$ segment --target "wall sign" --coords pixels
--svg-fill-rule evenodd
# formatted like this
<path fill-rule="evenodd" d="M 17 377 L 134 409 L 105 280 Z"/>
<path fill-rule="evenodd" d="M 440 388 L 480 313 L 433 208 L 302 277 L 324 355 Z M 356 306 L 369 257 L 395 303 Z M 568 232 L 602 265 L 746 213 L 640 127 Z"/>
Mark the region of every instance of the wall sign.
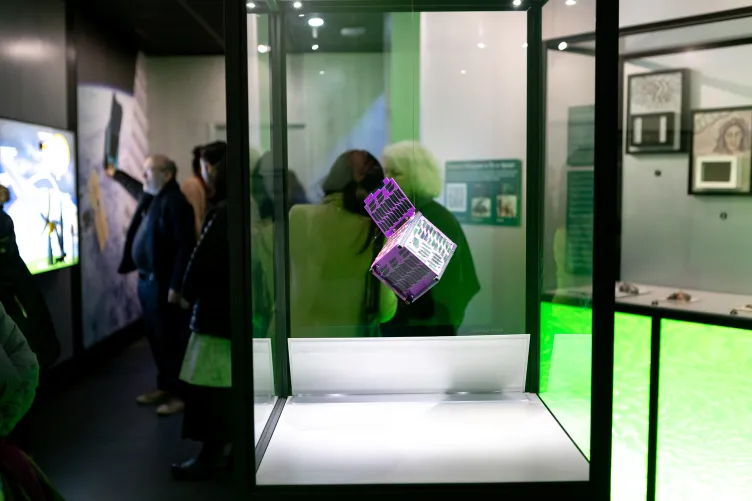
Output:
<path fill-rule="evenodd" d="M 593 268 L 593 231 L 594 209 L 594 171 L 568 171 L 567 178 L 566 240 L 566 271 L 572 275 L 591 276 Z"/>
<path fill-rule="evenodd" d="M 502 160 L 462 161 L 447 162 L 446 169 L 445 204 L 447 209 L 452 212 L 460 223 L 468 224 L 508 226 L 520 226 L 522 207 L 522 161 L 518 159 L 506 159 Z"/>
<path fill-rule="evenodd" d="M 574 167 L 590 167 L 594 166 L 594 143 L 595 121 L 595 105 L 587 105 L 581 106 L 570 107 L 568 111 L 568 146 L 567 165 Z"/>

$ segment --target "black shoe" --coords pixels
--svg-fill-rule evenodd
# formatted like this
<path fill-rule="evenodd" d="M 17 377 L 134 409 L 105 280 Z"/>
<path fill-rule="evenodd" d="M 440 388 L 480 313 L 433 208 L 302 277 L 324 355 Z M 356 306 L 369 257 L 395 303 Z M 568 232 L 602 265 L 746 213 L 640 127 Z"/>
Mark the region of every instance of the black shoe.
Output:
<path fill-rule="evenodd" d="M 171 471 L 173 478 L 177 481 L 202 481 L 219 480 L 228 477 L 231 470 L 230 466 L 226 458 L 223 456 L 216 459 L 210 460 L 195 458 L 190 459 L 180 464 L 172 464 Z"/>

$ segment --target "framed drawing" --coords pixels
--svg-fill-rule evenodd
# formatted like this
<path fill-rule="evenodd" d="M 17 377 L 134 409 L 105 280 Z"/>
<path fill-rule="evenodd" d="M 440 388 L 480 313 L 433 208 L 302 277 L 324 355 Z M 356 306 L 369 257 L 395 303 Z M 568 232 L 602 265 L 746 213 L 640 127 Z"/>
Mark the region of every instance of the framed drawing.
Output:
<path fill-rule="evenodd" d="M 694 195 L 711 194 L 749 195 L 752 191 L 750 160 L 752 156 L 752 107 L 737 107 L 716 109 L 696 110 L 692 111 L 692 126 L 689 180 L 689 193 Z"/>
<path fill-rule="evenodd" d="M 688 103 L 690 72 L 685 69 L 654 72 L 630 75 L 628 79 L 627 118 L 627 135 L 626 152 L 633 155 L 652 154 L 683 153 L 689 151 L 689 107 Z"/>

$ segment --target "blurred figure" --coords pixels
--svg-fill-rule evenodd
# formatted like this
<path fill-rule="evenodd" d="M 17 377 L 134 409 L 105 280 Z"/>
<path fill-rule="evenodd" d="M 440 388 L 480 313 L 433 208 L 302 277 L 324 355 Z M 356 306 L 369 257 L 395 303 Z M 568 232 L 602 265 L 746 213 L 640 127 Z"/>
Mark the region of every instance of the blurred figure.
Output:
<path fill-rule="evenodd" d="M 411 306 L 400 302 L 397 313 L 393 319 L 381 328 L 385 336 L 448 336 L 455 335 L 464 318 L 465 311 L 472 298 L 479 292 L 480 286 L 468 243 L 460 224 L 446 208 L 434 200 L 442 191 L 442 178 L 437 161 L 429 151 L 418 143 L 407 141 L 388 146 L 384 152 L 384 164 L 387 177 L 394 178 L 406 195 L 424 216 L 457 245 L 457 249 L 438 284 Z"/>
<path fill-rule="evenodd" d="M 171 467 L 175 480 L 207 480 L 229 470 L 230 464 L 226 451 L 232 440 L 232 427 L 230 280 L 226 185 L 226 143 L 217 141 L 204 147 L 201 152 L 202 175 L 206 183 L 209 196 L 209 209 L 204 223 L 201 237 L 193 253 L 183 281 L 182 295 L 185 301 L 194 305 L 190 326 L 192 333 L 183 363 L 180 377 L 188 386 L 186 393 L 186 405 L 183 426 L 183 437 L 203 444 L 197 457 Z"/>
<path fill-rule="evenodd" d="M 258 208 L 260 221 L 274 221 L 274 209 L 275 205 L 274 194 L 274 166 L 272 152 L 265 152 L 255 165 L 252 171 L 251 182 L 252 197 Z M 296 205 L 309 203 L 305 190 L 294 171 L 289 170 L 287 175 L 288 187 L 288 210 Z"/>
<path fill-rule="evenodd" d="M 50 313 L 44 297 L 37 283 L 20 256 L 16 240 L 13 221 L 2 209 L 4 204 L 11 198 L 7 187 L 0 186 L 0 302 L 7 313 L 23 333 L 29 345 L 37 358 L 42 376 L 60 356 L 60 345 Z M 14 429 L 13 440 L 22 447 L 27 443 L 27 419 L 23 419 Z"/>
<path fill-rule="evenodd" d="M 200 236 L 203 222 L 206 211 L 207 199 L 206 186 L 201 174 L 201 161 L 200 157 L 202 146 L 195 146 L 192 152 L 193 155 L 192 166 L 193 175 L 186 178 L 181 184 L 181 189 L 194 211 L 196 234 L 197 239 Z"/>
<path fill-rule="evenodd" d="M 377 159 L 368 152 L 352 150 L 342 154 L 336 161 L 323 185 L 325 196 L 322 205 L 297 205 L 291 209 L 289 217 L 290 295 L 291 337 L 358 337 L 379 335 L 379 325 L 387 321 L 396 313 L 397 297 L 369 272 L 370 265 L 382 247 L 384 237 L 365 211 L 364 200 L 369 193 L 382 185 L 384 177 L 383 170 Z"/>
<path fill-rule="evenodd" d="M 147 335 L 158 371 L 157 389 L 139 396 L 137 402 L 143 405 L 159 404 L 156 412 L 160 415 L 169 415 L 182 412 L 184 404 L 180 396 L 179 372 L 187 340 L 188 313 L 181 307 L 181 297 L 179 293 L 183 284 L 183 277 L 195 243 L 194 213 L 176 181 L 177 168 L 174 162 L 164 155 L 155 155 L 146 159 L 144 166 L 145 181 L 143 185 L 122 171 L 111 169 L 106 172 L 127 189 L 139 202 L 126 236 L 124 252 L 118 272 L 122 274 L 139 271 L 138 293 L 143 316 L 148 328 Z"/>
<path fill-rule="evenodd" d="M 35 463 L 23 452 L 6 438 L 20 419 L 29 409 L 33 401 L 38 381 L 39 368 L 36 357 L 31 350 L 22 333 L 0 304 L 0 499 L 11 501 L 64 501 Z"/>

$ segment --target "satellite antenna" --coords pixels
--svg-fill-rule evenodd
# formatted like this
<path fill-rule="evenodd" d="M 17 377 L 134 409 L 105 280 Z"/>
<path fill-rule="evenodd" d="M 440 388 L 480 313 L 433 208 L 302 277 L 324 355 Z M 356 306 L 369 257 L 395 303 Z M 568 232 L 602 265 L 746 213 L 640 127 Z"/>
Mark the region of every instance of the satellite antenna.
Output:
<path fill-rule="evenodd" d="M 54 264 L 64 262 L 66 255 L 64 249 L 64 237 L 62 232 L 63 224 L 62 201 L 60 203 L 60 221 L 50 220 L 51 206 L 51 195 L 48 190 L 48 207 L 47 214 L 42 213 L 40 214 L 44 222 L 44 226 L 42 230 L 42 235 L 47 231 L 48 241 L 48 265 L 53 266 Z M 56 236 L 60 250 L 60 256 L 56 258 L 53 257 L 52 246 L 52 238 L 53 232 Z"/>

